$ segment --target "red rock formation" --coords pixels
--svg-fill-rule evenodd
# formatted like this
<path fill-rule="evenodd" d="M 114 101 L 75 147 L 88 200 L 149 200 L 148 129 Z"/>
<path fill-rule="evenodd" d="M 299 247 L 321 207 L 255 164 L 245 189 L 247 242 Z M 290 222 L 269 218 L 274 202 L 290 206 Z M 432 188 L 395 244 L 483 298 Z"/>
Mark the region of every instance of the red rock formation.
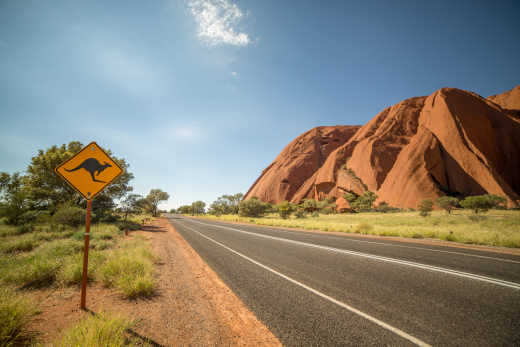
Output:
<path fill-rule="evenodd" d="M 487 98 L 497 104 L 505 110 L 507 114 L 511 116 L 515 120 L 520 122 L 520 85 L 513 88 L 513 89 L 502 94 L 494 95 Z"/>
<path fill-rule="evenodd" d="M 408 99 L 384 110 L 368 123 L 342 144 L 324 151 L 314 144 L 319 136 L 311 131 L 301 136 L 290 144 L 264 172 L 245 197 L 257 196 L 264 201 L 277 202 L 284 200 L 298 202 L 305 198 L 322 199 L 328 197 L 341 197 L 346 191 L 361 195 L 366 189 L 375 192 L 379 197 L 378 202 L 384 201 L 395 207 L 416 207 L 420 201 L 427 198 L 432 199 L 448 194 L 460 197 L 488 193 L 507 197 L 509 205 L 515 204 L 520 195 L 520 123 L 511 117 L 512 107 L 517 107 L 516 100 L 520 100 L 520 87 L 509 92 L 485 99 L 473 93 L 453 88 L 444 88 L 428 96 Z M 304 149 L 294 146 L 299 142 Z"/>
<path fill-rule="evenodd" d="M 298 188 L 320 167 L 331 152 L 348 141 L 361 126 L 326 126 L 314 128 L 299 136 L 287 146 L 269 166 L 265 169 L 246 194 L 245 199 L 255 196 L 264 201 L 273 203 L 277 203 L 286 200 L 290 200 Z"/>
<path fill-rule="evenodd" d="M 504 109 L 513 110 L 520 110 L 520 84 L 509 91 L 504 93 L 490 96 L 488 99 L 499 105 Z"/>

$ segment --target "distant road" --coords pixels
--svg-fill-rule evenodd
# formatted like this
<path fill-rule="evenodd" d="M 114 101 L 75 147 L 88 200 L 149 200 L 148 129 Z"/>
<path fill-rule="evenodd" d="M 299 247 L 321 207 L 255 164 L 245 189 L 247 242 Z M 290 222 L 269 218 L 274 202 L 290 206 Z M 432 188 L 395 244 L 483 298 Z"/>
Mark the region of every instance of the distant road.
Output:
<path fill-rule="evenodd" d="M 460 248 L 446 247 L 337 235 L 292 231 L 171 216 L 170 221 L 183 237 L 260 320 L 287 346 L 390 345 L 516 346 L 520 346 L 520 257 Z"/>

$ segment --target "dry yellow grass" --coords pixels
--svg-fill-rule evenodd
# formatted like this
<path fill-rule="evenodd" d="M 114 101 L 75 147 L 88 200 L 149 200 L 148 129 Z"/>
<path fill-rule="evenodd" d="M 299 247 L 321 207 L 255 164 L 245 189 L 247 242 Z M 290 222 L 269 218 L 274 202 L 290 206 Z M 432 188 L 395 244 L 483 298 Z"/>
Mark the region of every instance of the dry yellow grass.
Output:
<path fill-rule="evenodd" d="M 308 216 L 298 219 L 293 216 L 287 219 L 283 219 L 274 214 L 259 218 L 241 217 L 234 215 L 223 215 L 218 217 L 206 215 L 205 218 L 227 221 L 247 222 L 262 225 L 289 227 L 311 230 L 333 231 L 342 232 L 367 234 L 383 236 L 397 236 L 409 238 L 430 238 L 469 244 L 485 245 L 520 248 L 520 211 L 502 210 L 493 210 L 475 216 L 472 212 L 465 210 L 456 210 L 450 215 L 443 211 L 433 211 L 429 217 L 421 217 L 418 212 L 382 213 L 365 213 L 322 215 L 315 217 Z"/>

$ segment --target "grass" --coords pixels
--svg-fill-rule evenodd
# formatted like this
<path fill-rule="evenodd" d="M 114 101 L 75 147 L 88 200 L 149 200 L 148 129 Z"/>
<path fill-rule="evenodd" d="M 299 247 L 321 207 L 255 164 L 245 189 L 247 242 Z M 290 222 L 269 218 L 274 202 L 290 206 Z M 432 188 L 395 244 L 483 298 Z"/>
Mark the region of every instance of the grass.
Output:
<path fill-rule="evenodd" d="M 31 343 L 24 331 L 24 326 L 35 313 L 34 306 L 19 298 L 17 289 L 33 290 L 45 287 L 59 286 L 79 286 L 82 278 L 84 239 L 84 229 L 59 226 L 49 224 L 21 227 L 14 227 L 0 223 L 0 346 L 17 346 Z M 128 298 L 148 297 L 155 294 L 157 286 L 154 270 L 154 263 L 159 261 L 152 253 L 145 239 L 137 235 L 127 238 L 116 224 L 96 224 L 91 226 L 88 276 L 88 280 L 108 283 Z M 129 322 L 117 316 L 103 316 L 87 319 L 69 331 L 57 344 L 61 346 L 111 346 L 136 345 L 133 340 L 127 338 L 122 332 L 129 327 Z M 146 216 L 140 220 L 150 217 Z"/>
<path fill-rule="evenodd" d="M 53 344 L 54 346 L 67 347 L 93 347 L 104 346 L 108 347 L 131 346 L 143 346 L 142 343 L 134 338 L 129 337 L 127 331 L 133 326 L 133 322 L 118 315 L 110 315 L 101 313 L 95 316 L 89 316 L 80 321 L 79 323 L 65 332 L 64 336 Z"/>
<path fill-rule="evenodd" d="M 77 285 L 81 282 L 84 244 L 84 231 L 80 228 L 75 230 L 71 229 L 55 228 L 51 225 L 43 225 L 35 228 L 29 233 L 19 234 L 16 228 L 0 224 L 0 283 L 28 289 L 33 289 L 51 286 L 55 284 L 69 286 Z M 116 225 L 98 224 L 91 227 L 88 280 L 93 281 L 100 277 L 99 270 L 107 259 L 117 258 L 122 251 L 117 251 L 116 247 L 123 247 L 130 257 L 134 257 L 133 262 L 143 263 L 143 270 L 129 278 L 137 280 L 134 284 L 131 280 L 124 280 L 128 274 L 117 279 L 116 287 L 120 288 L 127 297 L 146 296 L 155 290 L 155 282 L 152 275 L 153 271 L 153 256 L 142 255 L 149 251 L 144 242 L 125 242 L 122 237 L 122 233 Z"/>
<path fill-rule="evenodd" d="M 455 210 L 450 216 L 443 211 L 433 211 L 430 217 L 421 217 L 418 212 L 383 213 L 369 212 L 364 213 L 323 215 L 313 218 L 297 218 L 293 216 L 287 219 L 283 219 L 274 214 L 260 218 L 240 217 L 236 215 L 224 215 L 217 217 L 208 215 L 203 218 L 217 219 L 228 221 L 247 222 L 262 225 L 298 228 L 309 230 L 320 230 L 386 236 L 395 236 L 418 239 L 423 238 L 429 238 L 468 244 L 486 245 L 516 248 L 520 248 L 520 211 L 504 210 L 493 210 L 481 215 L 475 216 L 472 212 L 465 210 Z"/>
<path fill-rule="evenodd" d="M 153 275 L 154 274 L 153 265 L 157 260 L 147 247 L 143 247 L 139 242 L 129 242 L 122 245 L 122 249 L 112 252 L 100 269 L 100 275 L 102 283 L 108 287 L 115 287 L 126 297 L 132 299 L 143 297 L 149 297 L 154 295 L 157 287 L 157 283 Z"/>
<path fill-rule="evenodd" d="M 15 346 L 26 345 L 31 342 L 32 338 L 29 334 L 27 334 L 24 328 L 36 312 L 29 303 L 18 295 L 13 290 L 3 287 L 5 288 L 0 288 L 0 346 Z"/>

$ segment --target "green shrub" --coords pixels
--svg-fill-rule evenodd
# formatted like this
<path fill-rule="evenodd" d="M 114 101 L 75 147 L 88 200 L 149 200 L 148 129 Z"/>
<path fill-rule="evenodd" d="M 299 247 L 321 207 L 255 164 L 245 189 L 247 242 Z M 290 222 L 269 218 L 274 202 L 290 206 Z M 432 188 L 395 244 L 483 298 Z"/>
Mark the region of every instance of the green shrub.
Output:
<path fill-rule="evenodd" d="M 73 256 L 67 258 L 63 261 L 63 265 L 57 274 L 57 280 L 61 283 L 67 285 L 80 285 L 82 280 L 83 264 L 83 253 L 80 253 Z M 106 258 L 104 254 L 100 252 L 92 251 L 89 254 L 89 258 L 87 276 L 87 281 L 93 281 L 96 276 L 96 270 L 104 260 Z"/>
<path fill-rule="evenodd" d="M 149 250 L 142 248 L 129 248 L 112 253 L 104 264 L 100 267 L 100 274 L 103 284 L 108 287 L 117 287 L 127 298 L 148 297 L 154 294 L 157 286 L 155 279 L 152 277 L 153 273 L 153 267 L 152 262 L 156 260 Z"/>
<path fill-rule="evenodd" d="M 127 337 L 126 331 L 133 326 L 132 322 L 120 316 L 111 316 L 107 314 L 101 313 L 95 316 L 90 315 L 83 319 L 76 325 L 67 331 L 59 341 L 54 342 L 53 346 L 68 347 L 90 347 L 107 346 L 111 347 L 128 346 L 136 346 L 141 345 L 136 341 Z"/>
<path fill-rule="evenodd" d="M 16 239 L 5 243 L 0 246 L 0 250 L 2 253 L 6 253 L 25 252 L 33 250 L 34 248 L 38 246 L 38 242 L 33 238 L 32 237 L 30 238 Z"/>
<path fill-rule="evenodd" d="M 305 212 L 302 208 L 298 209 L 295 213 L 295 217 L 299 219 L 305 218 Z"/>
<path fill-rule="evenodd" d="M 433 203 L 432 201 L 428 199 L 423 199 L 425 200 L 422 200 L 418 207 L 418 208 L 420 212 L 420 216 L 424 217 L 428 216 L 433 209 Z"/>
<path fill-rule="evenodd" d="M 266 204 L 261 201 L 256 197 L 252 197 L 250 199 L 239 202 L 239 215 L 247 217 L 258 217 L 263 216 L 268 207 Z"/>
<path fill-rule="evenodd" d="M 24 288 L 39 288 L 48 286 L 54 283 L 58 271 L 61 264 L 57 259 L 53 258 L 38 256 L 33 256 L 23 259 L 13 260 L 10 267 L 4 270 L 3 277 L 4 282 L 20 286 Z"/>
<path fill-rule="evenodd" d="M 461 201 L 460 205 L 464 208 L 473 210 L 476 215 L 480 212 L 485 212 L 490 209 L 505 205 L 507 201 L 506 198 L 500 196 L 489 194 L 485 194 L 487 195 L 470 196 Z"/>
<path fill-rule="evenodd" d="M 450 241 L 454 242 L 458 240 L 457 239 L 454 234 L 454 233 L 450 231 L 451 232 L 444 237 L 444 238 L 446 241 Z"/>
<path fill-rule="evenodd" d="M 441 208 L 448 212 L 448 214 L 451 214 L 451 212 L 458 204 L 458 199 L 454 197 L 447 196 L 443 196 L 436 199 L 435 202 L 436 205 Z"/>
<path fill-rule="evenodd" d="M 36 311 L 32 308 L 28 302 L 23 299 L 13 291 L 7 288 L 0 288 L 0 346 L 13 346 L 28 345 L 32 337 L 24 329 L 34 315 Z"/>
<path fill-rule="evenodd" d="M 33 230 L 34 232 L 34 226 L 30 224 L 25 224 L 18 226 L 16 229 L 16 235 L 20 235 L 32 232 Z"/>
<path fill-rule="evenodd" d="M 124 296 L 130 299 L 134 299 L 140 297 L 150 297 L 154 295 L 157 288 L 157 284 L 155 280 L 149 275 L 140 276 L 136 276 L 125 274 L 120 277 L 117 283 L 117 287 L 121 290 Z"/>
<path fill-rule="evenodd" d="M 287 201 L 284 201 L 276 205 L 277 210 L 281 218 L 286 219 L 289 217 L 293 210 L 293 208 L 292 204 Z"/>
<path fill-rule="evenodd" d="M 319 212 L 318 211 L 314 211 L 314 213 L 313 211 L 311 217 L 317 218 L 318 216 L 319 218 Z"/>
<path fill-rule="evenodd" d="M 322 209 L 321 208 L 321 213 L 322 213 L 326 215 L 332 214 L 335 211 L 330 207 L 326 207 Z"/>
<path fill-rule="evenodd" d="M 85 209 L 79 208 L 80 207 L 70 206 L 67 205 L 62 207 L 57 210 L 53 217 L 54 222 L 59 224 L 73 227 L 77 227 L 81 225 L 85 224 L 86 213 Z"/>

